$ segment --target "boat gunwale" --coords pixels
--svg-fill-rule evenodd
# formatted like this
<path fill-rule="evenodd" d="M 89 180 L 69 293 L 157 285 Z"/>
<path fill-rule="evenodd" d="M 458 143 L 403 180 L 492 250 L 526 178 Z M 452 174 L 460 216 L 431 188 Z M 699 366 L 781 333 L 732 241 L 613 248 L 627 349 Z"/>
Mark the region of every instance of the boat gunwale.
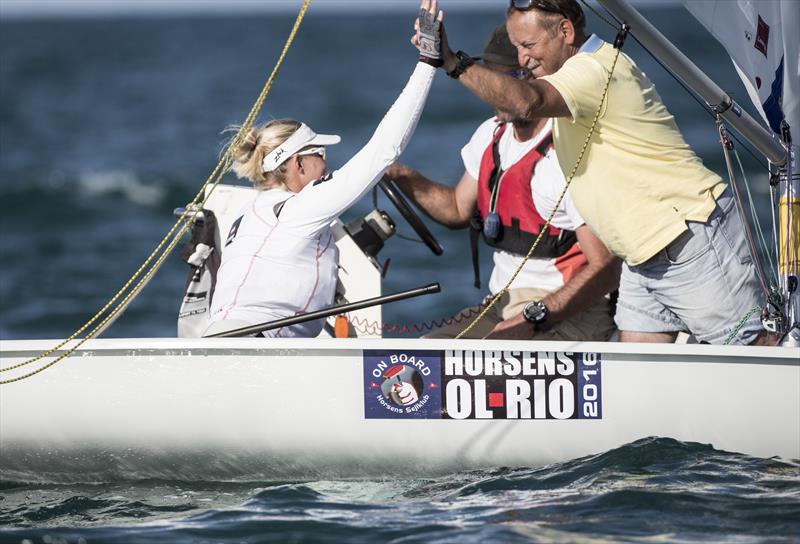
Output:
<path fill-rule="evenodd" d="M 494 340 L 489 343 L 485 340 L 406 339 L 341 339 L 321 338 L 299 339 L 221 338 L 210 339 L 196 338 L 116 338 L 90 340 L 77 349 L 70 357 L 159 356 L 191 356 L 268 355 L 289 356 L 302 354 L 319 355 L 333 351 L 351 355 L 365 350 L 408 351 L 440 350 L 509 351 L 544 351 L 600 353 L 619 361 L 644 357 L 660 360 L 682 358 L 689 362 L 701 362 L 716 358 L 723 358 L 730 363 L 764 364 L 800 366 L 800 358 L 794 348 L 774 346 L 716 346 L 701 344 L 651 344 L 643 343 L 538 341 Z M 61 342 L 57 340 L 4 340 L 0 345 L 0 359 L 33 357 Z M 55 357 L 64 352 L 59 350 L 49 357 Z M 133 339 L 137 347 L 130 347 Z"/>

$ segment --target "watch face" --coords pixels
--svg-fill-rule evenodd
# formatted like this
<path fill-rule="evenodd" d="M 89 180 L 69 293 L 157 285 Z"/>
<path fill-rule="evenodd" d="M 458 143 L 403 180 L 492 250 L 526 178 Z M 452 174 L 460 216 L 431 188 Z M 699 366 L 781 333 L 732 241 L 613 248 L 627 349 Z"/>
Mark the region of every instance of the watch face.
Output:
<path fill-rule="evenodd" d="M 548 312 L 546 306 L 540 301 L 528 303 L 524 308 L 523 315 L 526 320 L 532 323 L 537 323 L 543 321 L 546 317 Z"/>
<path fill-rule="evenodd" d="M 547 308 L 542 301 L 536 301 L 528 304 L 525 308 L 523 314 L 525 318 L 532 323 L 540 323 L 546 319 L 547 319 Z"/>

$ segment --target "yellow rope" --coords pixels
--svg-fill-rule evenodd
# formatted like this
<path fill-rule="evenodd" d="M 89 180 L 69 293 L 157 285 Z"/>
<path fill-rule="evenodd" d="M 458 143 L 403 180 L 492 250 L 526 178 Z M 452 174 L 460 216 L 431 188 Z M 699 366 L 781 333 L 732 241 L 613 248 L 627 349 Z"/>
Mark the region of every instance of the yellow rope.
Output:
<path fill-rule="evenodd" d="M 575 164 L 566 180 L 565 186 L 544 225 L 521 263 L 512 276 L 501 290 L 494 296 L 488 304 L 474 320 L 463 330 L 454 338 L 460 339 L 472 329 L 489 311 L 493 306 L 507 291 L 535 250 L 544 235 L 564 197 L 576 173 L 591 139 L 602 111 L 603 105 L 606 100 L 609 87 L 621 48 L 617 48 L 608 78 L 604 88 L 601 100 L 588 133 Z"/>
<path fill-rule="evenodd" d="M 119 290 L 92 318 L 65 340 L 54 347 L 30 359 L 9 367 L 0 369 L 0 372 L 9 371 L 41 360 L 59 350 L 75 339 L 99 319 L 130 287 L 155 258 L 155 263 L 150 267 L 136 284 L 95 328 L 73 346 L 46 365 L 26 374 L 10 379 L 0 381 L 0 385 L 19 381 L 39 373 L 69 356 L 84 343 L 99 333 L 109 321 L 116 317 L 139 292 L 179 242 L 191 224 L 199 210 L 204 206 L 208 198 L 232 164 L 233 158 L 244 140 L 247 133 L 253 125 L 306 13 L 311 0 L 304 0 L 288 38 L 270 75 L 249 113 L 214 169 L 180 217 L 144 262 Z M 206 194 L 206 189 L 210 184 L 212 189 Z"/>

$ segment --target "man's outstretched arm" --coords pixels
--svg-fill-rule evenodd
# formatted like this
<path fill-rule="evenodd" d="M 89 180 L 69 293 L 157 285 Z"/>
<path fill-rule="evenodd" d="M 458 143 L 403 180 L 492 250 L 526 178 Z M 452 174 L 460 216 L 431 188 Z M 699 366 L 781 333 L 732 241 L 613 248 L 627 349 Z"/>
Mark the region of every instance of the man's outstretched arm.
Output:
<path fill-rule="evenodd" d="M 511 114 L 516 118 L 532 121 L 540 118 L 571 117 L 571 113 L 561 95 L 554 86 L 544 80 L 524 81 L 493 71 L 479 64 L 473 64 L 458 79 L 463 85 L 491 107 Z M 444 69 L 450 73 L 456 64 L 449 65 L 448 54 L 445 54 Z M 454 60 L 458 61 L 457 57 L 453 56 Z"/>
<path fill-rule="evenodd" d="M 510 113 L 515 117 L 532 121 L 539 118 L 558 117 L 571 117 L 571 113 L 560 93 L 550 84 L 542 80 L 524 81 L 512 78 L 504 74 L 493 71 L 480 64 L 473 64 L 457 78 L 460 82 L 483 101 L 495 109 Z M 447 73 L 453 72 L 460 60 L 450 48 L 443 23 L 440 27 L 441 36 L 440 43 L 443 68 Z M 419 36 L 417 32 L 411 39 L 412 43 L 419 48 Z"/>

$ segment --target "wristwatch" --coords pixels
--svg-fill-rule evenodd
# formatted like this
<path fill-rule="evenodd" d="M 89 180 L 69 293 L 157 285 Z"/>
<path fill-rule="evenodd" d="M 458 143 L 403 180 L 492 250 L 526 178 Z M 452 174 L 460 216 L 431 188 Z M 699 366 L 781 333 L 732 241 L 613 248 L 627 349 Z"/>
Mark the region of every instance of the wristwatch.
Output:
<path fill-rule="evenodd" d="M 466 70 L 466 69 L 475 64 L 475 60 L 463 51 L 460 50 L 455 54 L 458 59 L 458 63 L 453 70 L 447 73 L 447 75 L 457 80 Z"/>
<path fill-rule="evenodd" d="M 547 321 L 549 314 L 549 310 L 545 304 L 541 301 L 533 301 L 525 305 L 522 312 L 523 316 L 529 323 L 533 324 L 536 331 L 545 331 L 551 328 L 551 326 Z"/>

